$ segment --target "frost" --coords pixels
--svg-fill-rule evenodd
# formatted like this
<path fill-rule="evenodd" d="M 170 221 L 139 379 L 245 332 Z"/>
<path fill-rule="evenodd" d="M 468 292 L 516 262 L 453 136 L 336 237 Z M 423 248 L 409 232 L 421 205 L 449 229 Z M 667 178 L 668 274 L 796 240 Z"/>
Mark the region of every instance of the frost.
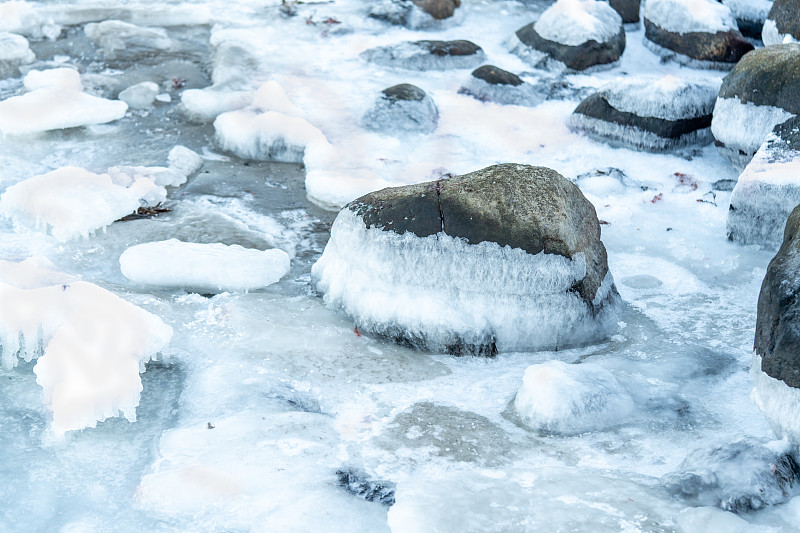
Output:
<path fill-rule="evenodd" d="M 433 132 L 436 128 L 439 114 L 433 101 L 427 93 L 422 100 L 393 100 L 380 95 L 374 105 L 362 118 L 362 123 L 365 128 L 390 133 L 414 132 L 427 133 Z"/>
<path fill-rule="evenodd" d="M 28 42 L 25 38 L 20 35 L 6 32 L 0 32 L 0 67 L 7 66 L 16 66 L 33 62 L 35 58 L 34 53 L 30 50 Z M 4 71 L 0 70 L 0 74 Z"/>
<path fill-rule="evenodd" d="M 244 248 L 237 245 L 228 246 L 218 243 L 206 244 L 190 243 L 172 239 L 164 241 L 145 243 L 131 247 L 124 251 L 119 260 L 123 276 L 138 284 L 173 288 L 188 288 L 214 291 L 259 289 L 275 283 L 289 272 L 290 258 L 283 250 L 273 249 L 264 251 Z"/>
<path fill-rule="evenodd" d="M 604 87 L 599 91 L 611 106 L 621 111 L 635 114 L 644 117 L 654 117 L 672 121 L 711 115 L 721 82 L 717 80 L 706 80 L 698 82 L 690 82 L 674 76 L 669 75 L 661 77 L 638 76 L 618 79 Z"/>
<path fill-rule="evenodd" d="M 661 28 L 668 31 L 683 34 L 693 32 L 716 33 L 739 29 L 736 20 L 729 8 L 713 0 L 648 0 L 644 7 L 644 17 Z"/>
<path fill-rule="evenodd" d="M 761 357 L 754 352 L 750 374 L 754 383 L 754 387 L 751 394 L 752 399 L 764 415 L 778 438 L 787 439 L 795 445 L 800 445 L 800 420 L 797 415 L 800 410 L 800 389 L 790 387 L 785 383 L 770 376 L 761 370 Z"/>
<path fill-rule="evenodd" d="M 622 20 L 618 13 L 606 3 L 593 0 L 560 0 L 544 11 L 534 25 L 534 30 L 545 39 L 569 46 L 577 46 L 592 40 L 602 43 L 610 41 L 618 35 L 622 26 Z"/>
<path fill-rule="evenodd" d="M 493 102 L 505 105 L 536 106 L 544 101 L 544 96 L 537 91 L 535 87 L 528 83 L 523 82 L 521 85 L 495 84 L 491 84 L 474 76 L 470 76 L 466 83 L 459 89 L 459 93 L 471 95 L 481 101 L 488 102 Z"/>

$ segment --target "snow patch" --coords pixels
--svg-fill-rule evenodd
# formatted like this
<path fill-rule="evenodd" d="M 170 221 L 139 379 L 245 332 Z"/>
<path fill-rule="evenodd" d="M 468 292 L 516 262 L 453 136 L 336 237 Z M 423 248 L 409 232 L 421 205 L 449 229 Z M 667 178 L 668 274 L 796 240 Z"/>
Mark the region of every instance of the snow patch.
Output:
<path fill-rule="evenodd" d="M 739 157 L 744 161 L 743 167 L 749 160 L 751 154 L 755 153 L 771 133 L 775 126 L 784 122 L 795 115 L 779 107 L 755 105 L 749 102 L 744 103 L 737 97 L 731 98 L 717 98 L 714 109 L 711 127 L 712 132 L 715 138 L 724 144 L 726 148 L 736 154 L 740 151 L 745 153 Z"/>
<path fill-rule="evenodd" d="M 559 0 L 544 11 L 534 25 L 534 30 L 545 39 L 569 46 L 577 46 L 591 40 L 601 43 L 608 42 L 617 36 L 622 28 L 622 20 L 618 13 L 607 3 L 594 0 Z"/>
<path fill-rule="evenodd" d="M 787 439 L 795 445 L 800 445 L 800 419 L 797 415 L 800 410 L 800 389 L 790 387 L 782 381 L 770 376 L 761 370 L 762 357 L 754 352 L 750 374 L 754 384 L 751 394 L 751 398 L 761 411 L 779 439 Z"/>
<path fill-rule="evenodd" d="M 647 0 L 644 9 L 644 17 L 661 28 L 668 31 L 681 34 L 693 32 L 714 33 L 738 29 L 736 19 L 728 7 L 713 0 Z"/>
<path fill-rule="evenodd" d="M 661 77 L 649 76 L 637 76 L 617 79 L 605 86 L 599 91 L 610 105 L 620 111 L 631 113 L 644 117 L 653 117 L 673 121 L 711 115 L 720 86 L 722 81 L 713 79 L 692 82 L 670 75 Z"/>

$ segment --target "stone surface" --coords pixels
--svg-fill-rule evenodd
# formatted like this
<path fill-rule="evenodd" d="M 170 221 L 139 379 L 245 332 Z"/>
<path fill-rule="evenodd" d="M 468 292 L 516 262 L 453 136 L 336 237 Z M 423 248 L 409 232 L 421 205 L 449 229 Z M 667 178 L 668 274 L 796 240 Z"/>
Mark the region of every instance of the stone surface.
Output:
<path fill-rule="evenodd" d="M 545 99 L 546 93 L 545 89 L 525 82 L 515 74 L 501 69 L 492 65 L 485 65 L 475 70 L 459 90 L 459 94 L 466 94 L 484 102 L 493 102 L 504 105 L 536 106 Z"/>
<path fill-rule="evenodd" d="M 624 23 L 638 23 L 640 20 L 640 8 L 641 0 L 609 0 L 609 3 L 612 8 L 619 13 Z"/>
<path fill-rule="evenodd" d="M 460 0 L 413 0 L 414 4 L 430 15 L 435 19 L 440 20 L 453 16 L 455 9 L 460 6 Z"/>
<path fill-rule="evenodd" d="M 767 18 L 768 20 L 773 22 L 781 35 L 790 35 L 796 40 L 800 40 L 800 2 L 797 0 L 775 0 Z"/>
<path fill-rule="evenodd" d="M 517 31 L 516 36 L 523 45 L 545 54 L 550 58 L 559 61 L 571 70 L 582 71 L 593 66 L 613 63 L 619 59 L 624 51 L 626 42 L 624 28 L 620 25 L 620 30 L 614 38 L 607 42 L 588 41 L 576 46 L 571 46 L 548 40 L 539 35 L 534 28 L 534 23 L 530 23 Z"/>
<path fill-rule="evenodd" d="M 678 33 L 666 30 L 653 23 L 645 17 L 644 22 L 646 39 L 660 47 L 694 60 L 713 63 L 719 65 L 732 65 L 736 63 L 748 52 L 754 49 L 753 45 L 736 30 L 720 31 L 715 33 L 697 32 Z"/>
<path fill-rule="evenodd" d="M 492 65 L 484 65 L 473 71 L 471 76 L 480 79 L 491 85 L 505 85 L 518 86 L 523 84 L 523 81 L 516 75 Z"/>
<path fill-rule="evenodd" d="M 719 94 L 720 98 L 737 98 L 743 103 L 751 103 L 755 105 L 780 107 L 793 114 L 800 114 L 800 44 L 784 44 L 759 49 L 747 54 L 724 79 Z"/>

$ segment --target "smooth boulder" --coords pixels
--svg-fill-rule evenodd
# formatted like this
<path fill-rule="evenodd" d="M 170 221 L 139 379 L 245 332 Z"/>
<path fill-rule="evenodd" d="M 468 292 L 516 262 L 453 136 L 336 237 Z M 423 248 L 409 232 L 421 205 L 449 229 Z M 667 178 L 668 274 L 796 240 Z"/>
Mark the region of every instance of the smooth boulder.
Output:
<path fill-rule="evenodd" d="M 392 45 L 369 49 L 361 53 L 361 57 L 366 61 L 380 65 L 420 71 L 431 70 L 442 70 L 462 68 L 473 68 L 485 61 L 485 54 L 481 47 L 467 40 L 442 41 L 436 40 L 422 40 L 413 42 L 404 42 Z"/>
<path fill-rule="evenodd" d="M 438 21 L 452 17 L 460 4 L 460 0 L 384 0 L 373 4 L 369 12 L 370 17 L 391 23 L 412 28 L 423 28 L 432 26 Z"/>
<path fill-rule="evenodd" d="M 729 8 L 735 17 L 739 30 L 744 36 L 758 39 L 762 39 L 762 29 L 773 4 L 772 0 L 722 0 L 722 3 Z"/>
<path fill-rule="evenodd" d="M 493 102 L 506 105 L 536 106 L 544 100 L 543 95 L 538 92 L 535 87 L 525 82 L 517 75 L 492 65 L 483 65 L 472 72 L 469 78 L 459 90 L 458 94 L 466 94 L 484 102 Z"/>
<path fill-rule="evenodd" d="M 640 22 L 640 12 L 641 0 L 608 0 L 609 5 L 619 14 L 624 24 L 634 24 Z"/>
<path fill-rule="evenodd" d="M 408 132 L 430 133 L 436 129 L 438 118 L 438 111 L 431 97 L 418 87 L 410 84 L 400 84 L 383 90 L 373 105 L 362 118 L 362 125 L 368 129 L 391 133 L 395 132 L 399 133 Z"/>
<path fill-rule="evenodd" d="M 789 42 L 796 42 L 800 41 L 800 3 L 796 0 L 775 0 L 768 14 L 763 27 L 762 36 L 765 45 L 769 46 Z"/>

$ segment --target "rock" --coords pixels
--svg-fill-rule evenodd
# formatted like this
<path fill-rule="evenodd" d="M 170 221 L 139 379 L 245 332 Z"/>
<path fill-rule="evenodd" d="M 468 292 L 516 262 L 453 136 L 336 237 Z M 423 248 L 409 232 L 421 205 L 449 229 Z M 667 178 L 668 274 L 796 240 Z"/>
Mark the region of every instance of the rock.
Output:
<path fill-rule="evenodd" d="M 369 17 L 412 28 L 424 28 L 432 26 L 438 21 L 452 17 L 460 4 L 460 0 L 383 0 L 376 3 L 370 8 Z"/>
<path fill-rule="evenodd" d="M 410 132 L 429 133 L 435 130 L 438 122 L 438 111 L 432 99 L 420 88 L 410 84 L 401 84 L 383 90 L 371 109 L 366 112 L 362 119 L 363 126 L 368 129 L 387 132 Z"/>
<path fill-rule="evenodd" d="M 371 502 L 377 502 L 387 506 L 392 506 L 395 502 L 395 483 L 390 481 L 375 481 L 368 478 L 365 472 L 351 468 L 344 468 L 336 471 L 337 480 L 339 485 L 347 492 Z"/>
<path fill-rule="evenodd" d="M 0 32 L 0 79 L 10 76 L 15 76 L 19 74 L 19 66 L 32 63 L 35 59 L 35 54 L 30 50 L 28 41 L 22 36 L 17 34 L 5 32 Z"/>
<path fill-rule="evenodd" d="M 609 5 L 619 14 L 624 24 L 638 23 L 640 20 L 640 8 L 641 0 L 608 0 Z"/>
<path fill-rule="evenodd" d="M 568 127 L 574 131 L 584 133 L 603 142 L 617 143 L 636 149 L 663 151 L 693 144 L 708 144 L 712 139 L 710 128 L 712 119 L 711 115 L 719 85 L 714 82 L 688 82 L 672 76 L 666 76 L 661 78 L 643 77 L 618 79 L 587 98 L 576 108 L 568 121 Z"/>
<path fill-rule="evenodd" d="M 359 330 L 379 334 L 419 348 L 454 353 L 491 354 L 498 351 L 529 350 L 578 345 L 602 338 L 614 327 L 619 298 L 608 268 L 596 212 L 577 187 L 552 169 L 503 163 L 461 176 L 373 192 L 347 205 L 337 216 L 328 245 L 311 273 L 328 306 L 340 308 L 353 317 Z"/>
<path fill-rule="evenodd" d="M 754 48 L 752 44 L 739 33 L 735 17 L 729 8 L 712 0 L 648 0 L 644 8 L 645 43 L 654 53 L 690 66 L 698 66 L 704 68 L 729 69 L 740 60 L 742 56 Z"/>
<path fill-rule="evenodd" d="M 424 40 L 413 42 L 404 42 L 394 45 L 372 48 L 361 53 L 361 57 L 367 61 L 380 65 L 421 71 L 430 70 L 444 70 L 460 68 L 472 68 L 485 61 L 485 54 L 481 47 L 469 41 L 464 40 L 446 41 Z"/>
<path fill-rule="evenodd" d="M 764 24 L 762 37 L 765 45 L 769 46 L 789 42 L 796 42 L 800 41 L 800 3 L 796 0 L 775 0 L 768 14 Z"/>
<path fill-rule="evenodd" d="M 762 28 L 769 12 L 772 6 L 772 0 L 722 0 L 722 3 L 729 8 L 735 17 L 740 32 L 745 36 L 757 39 L 761 39 L 762 35 Z"/>
<path fill-rule="evenodd" d="M 130 108 L 139 109 L 145 109 L 151 107 L 159 93 L 159 88 L 157 84 L 149 81 L 145 81 L 134 85 L 120 92 L 118 99 L 128 104 Z"/>
<path fill-rule="evenodd" d="M 712 130 L 716 144 L 724 156 L 737 166 L 743 168 L 751 159 L 775 126 L 800 113 L 800 44 L 783 44 L 760 49 L 747 54 L 724 79 L 713 111 Z"/>
<path fill-rule="evenodd" d="M 430 15 L 435 19 L 440 20 L 453 16 L 456 8 L 460 6 L 460 0 L 413 0 L 414 4 Z"/>
<path fill-rule="evenodd" d="M 613 63 L 619 59 L 625 47 L 625 34 L 621 17 L 606 3 L 593 0 L 560 0 L 544 11 L 538 20 L 525 26 L 515 33 L 517 42 L 512 46 L 512 52 L 537 67 L 547 65 L 550 61 L 555 61 L 572 70 L 581 71 L 593 66 Z"/>
<path fill-rule="evenodd" d="M 795 117 L 777 126 L 739 177 L 731 195 L 730 206 L 727 219 L 727 233 L 729 239 L 745 244 L 757 244 L 774 249 L 779 248 L 783 241 L 783 233 L 786 220 L 796 205 L 800 203 L 800 117 Z"/>
<path fill-rule="evenodd" d="M 699 449 L 689 454 L 674 472 L 669 473 L 662 478 L 662 484 L 667 491 L 692 506 L 716 506 L 728 511 L 739 513 L 760 509 L 766 505 L 772 505 L 785 502 L 798 492 L 800 477 L 800 468 L 787 445 L 780 442 L 764 444 L 752 439 L 744 439 L 708 449 Z"/>
<path fill-rule="evenodd" d="M 515 74 L 501 69 L 492 65 L 484 65 L 473 71 L 469 79 L 459 90 L 459 94 L 467 94 L 485 102 L 489 101 L 501 104 L 535 106 L 544 100 L 543 96 L 537 91 L 535 87 L 525 82 Z"/>

